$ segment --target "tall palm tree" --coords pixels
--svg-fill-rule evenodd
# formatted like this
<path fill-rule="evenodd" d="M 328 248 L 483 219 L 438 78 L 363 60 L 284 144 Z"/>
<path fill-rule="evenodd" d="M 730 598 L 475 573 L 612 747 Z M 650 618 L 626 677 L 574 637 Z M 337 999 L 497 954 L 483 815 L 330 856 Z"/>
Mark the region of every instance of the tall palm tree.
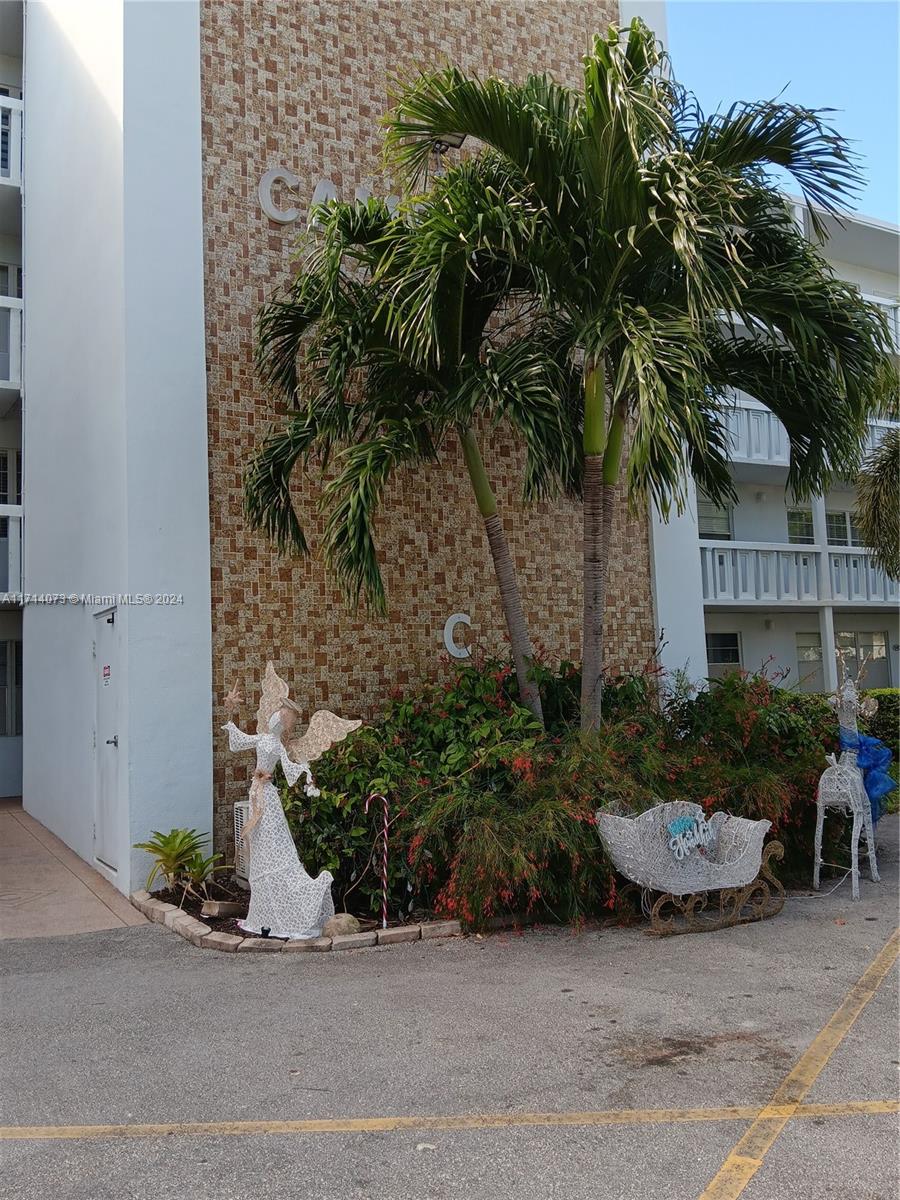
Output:
<path fill-rule="evenodd" d="M 337 474 L 323 490 L 325 558 L 354 606 L 365 600 L 376 612 L 385 610 L 385 594 L 374 538 L 373 519 L 387 481 L 396 470 L 435 460 L 449 437 L 460 446 L 493 561 L 522 702 L 542 721 L 539 690 L 529 671 L 533 652 L 510 551 L 478 439 L 479 418 L 510 423 L 525 443 L 525 500 L 577 487 L 576 428 L 580 392 L 552 323 L 515 302 L 522 275 L 493 258 L 480 261 L 477 250 L 459 239 L 457 231 L 483 216 L 503 192 L 507 170 L 499 163 L 495 172 L 459 167 L 442 180 L 430 201 L 393 216 L 378 200 L 364 205 L 332 204 L 319 209 L 304 264 L 289 293 L 264 307 L 259 324 L 258 363 L 264 379 L 295 409 L 284 427 L 271 433 L 245 475 L 245 509 L 252 524 L 266 531 L 282 549 L 309 552 L 293 503 L 290 480 L 298 462 L 335 460 Z M 395 314 L 416 303 L 423 279 L 428 279 L 429 333 L 412 348 L 397 330 Z M 506 201 L 497 210 L 505 219 Z"/>
<path fill-rule="evenodd" d="M 867 458 L 855 480 L 857 495 L 857 520 L 864 544 L 872 550 L 874 562 L 893 578 L 900 578 L 900 428 L 895 427 L 887 430 L 879 444 Z M 895 422 L 900 420 L 900 391 L 897 384 L 896 371 L 887 370 L 883 379 L 884 398 L 878 414 Z"/>
<path fill-rule="evenodd" d="M 580 353 L 584 414 L 581 435 L 584 507 L 582 728 L 596 729 L 601 713 L 604 611 L 614 504 L 623 481 L 633 498 L 652 496 L 663 508 L 684 503 L 686 481 L 692 473 L 713 497 L 724 498 L 731 489 L 722 416 L 729 389 L 747 379 L 787 427 L 792 453 L 789 485 L 798 496 L 823 485 L 834 470 L 846 471 L 858 456 L 874 372 L 887 347 L 887 324 L 853 287 L 835 279 L 820 253 L 803 237 L 769 175 L 772 166 L 786 169 L 803 192 L 818 231 L 822 228 L 817 212 L 837 213 L 859 180 L 846 144 L 815 111 L 778 103 L 740 104 L 708 118 L 671 77 L 664 54 L 645 24 L 635 19 L 624 39 L 613 26 L 584 59 L 583 89 L 568 89 L 544 75 L 531 75 L 522 83 L 468 77 L 454 67 L 423 74 L 401 91 L 386 124 L 389 159 L 410 185 L 421 179 L 434 145 L 452 135 L 476 138 L 508 164 L 518 204 L 491 247 L 499 259 L 529 266 L 544 305 L 568 324 Z M 417 337 L 418 314 L 410 314 L 403 332 Z"/>

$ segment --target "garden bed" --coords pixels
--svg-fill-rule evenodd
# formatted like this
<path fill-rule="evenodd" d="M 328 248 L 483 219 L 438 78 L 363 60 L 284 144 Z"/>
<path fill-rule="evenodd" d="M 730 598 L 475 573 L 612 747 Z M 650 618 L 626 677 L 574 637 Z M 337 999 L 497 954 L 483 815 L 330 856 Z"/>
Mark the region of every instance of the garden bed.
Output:
<path fill-rule="evenodd" d="M 138 891 L 130 895 L 131 903 L 150 920 L 162 924 L 199 948 L 231 952 L 241 951 L 274 952 L 318 952 L 368 948 L 407 942 L 457 936 L 462 932 L 459 921 L 438 921 L 390 926 L 386 929 L 374 928 L 343 936 L 290 940 L 245 935 L 238 925 L 235 917 L 199 917 L 200 901 L 190 896 L 184 906 L 169 902 L 146 891 Z"/>

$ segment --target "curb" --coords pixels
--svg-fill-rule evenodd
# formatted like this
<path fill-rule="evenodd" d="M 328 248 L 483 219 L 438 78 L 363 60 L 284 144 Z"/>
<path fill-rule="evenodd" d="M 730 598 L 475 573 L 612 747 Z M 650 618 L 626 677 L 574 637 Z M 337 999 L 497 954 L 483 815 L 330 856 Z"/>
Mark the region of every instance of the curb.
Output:
<path fill-rule="evenodd" d="M 151 921 L 161 924 L 199 948 L 216 950 L 222 952 L 316 952 L 358 949 L 431 939 L 460 936 L 462 932 L 460 922 L 455 920 L 417 924 L 336 937 L 294 940 L 269 939 L 251 935 L 241 936 L 212 930 L 209 926 L 185 913 L 176 906 L 156 899 L 144 889 L 131 894 L 129 898 L 132 905 Z"/>

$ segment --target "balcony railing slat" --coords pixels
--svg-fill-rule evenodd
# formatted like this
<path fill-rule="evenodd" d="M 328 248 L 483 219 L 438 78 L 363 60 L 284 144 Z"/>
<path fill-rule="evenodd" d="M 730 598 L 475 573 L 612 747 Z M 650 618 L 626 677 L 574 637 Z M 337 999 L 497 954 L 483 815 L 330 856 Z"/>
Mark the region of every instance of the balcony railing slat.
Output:
<path fill-rule="evenodd" d="M 714 603 L 776 603 L 817 602 L 823 597 L 820 582 L 826 569 L 830 574 L 832 599 L 839 603 L 879 604 L 895 602 L 900 594 L 900 585 L 875 566 L 868 551 L 836 552 L 792 546 L 711 541 L 700 541 L 703 601 Z"/>

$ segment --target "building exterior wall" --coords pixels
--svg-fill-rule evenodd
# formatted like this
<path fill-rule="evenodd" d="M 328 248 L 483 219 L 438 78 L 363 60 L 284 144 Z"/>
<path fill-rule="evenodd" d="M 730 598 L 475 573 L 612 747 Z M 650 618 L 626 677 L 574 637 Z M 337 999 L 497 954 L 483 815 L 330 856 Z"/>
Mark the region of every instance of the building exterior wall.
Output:
<path fill-rule="evenodd" d="M 542 69 L 576 85 L 588 39 L 616 15 L 614 5 L 589 2 L 452 3 L 317 0 L 302 5 L 284 0 L 223 4 L 207 0 L 202 6 L 206 292 L 210 462 L 214 691 L 217 698 L 236 681 L 249 699 L 242 717 L 250 721 L 264 663 L 273 658 L 303 707 L 327 705 L 347 715 L 373 715 L 389 689 L 441 671 L 443 622 L 455 611 L 468 612 L 476 640 L 491 647 L 502 647 L 503 623 L 484 535 L 456 447 L 449 447 L 440 465 L 398 483 L 385 498 L 378 536 L 391 611 L 383 621 L 349 615 L 318 561 L 285 561 L 245 525 L 241 509 L 241 471 L 275 414 L 256 382 L 252 363 L 254 313 L 274 288 L 289 277 L 291 249 L 301 226 L 273 222 L 261 211 L 256 188 L 263 172 L 280 164 L 300 178 L 295 194 L 279 197 L 279 205 L 297 204 L 301 222 L 317 181 L 328 177 L 347 200 L 362 183 L 384 196 L 393 190 L 380 165 L 380 117 L 388 107 L 388 78 L 449 60 L 466 70 L 515 76 Z M 576 656 L 580 626 L 580 511 L 568 504 L 543 504 L 525 512 L 520 505 L 521 460 L 506 433 L 484 431 L 483 450 L 504 518 L 534 636 L 553 654 Z M 615 524 L 609 609 L 610 664 L 639 666 L 653 649 L 647 519 L 623 512 Z M 215 742 L 216 842 L 228 846 L 232 803 L 246 792 L 247 762 L 229 755 L 220 737 Z M 298 504 L 316 536 L 315 484 L 297 480 Z"/>
<path fill-rule="evenodd" d="M 126 893 L 146 878 L 147 858 L 132 847 L 156 829 L 211 826 L 210 599 L 202 249 L 199 7 L 197 1 L 126 3 L 121 0 L 30 0 L 26 20 L 25 276 L 28 280 L 24 402 L 25 508 L 24 591 L 31 594 L 179 596 L 178 604 L 118 605 L 110 659 L 117 701 L 108 732 L 116 736 L 110 809 L 105 811 L 105 863 L 96 863 Z M 88 862 L 95 862 L 97 755 L 108 743 L 97 727 L 98 664 L 94 656 L 100 603 L 26 604 L 24 611 L 24 805 Z"/>

